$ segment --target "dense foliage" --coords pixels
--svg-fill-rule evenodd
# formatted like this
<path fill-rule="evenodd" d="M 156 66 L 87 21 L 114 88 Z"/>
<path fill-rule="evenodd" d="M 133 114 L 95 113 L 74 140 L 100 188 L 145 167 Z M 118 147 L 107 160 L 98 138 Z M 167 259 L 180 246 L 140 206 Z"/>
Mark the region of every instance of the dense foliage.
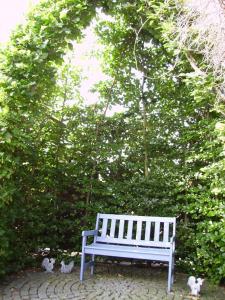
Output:
<path fill-rule="evenodd" d="M 193 273 L 206 275 L 218 281 L 224 278 L 225 270 L 224 181 L 225 174 L 224 151 L 225 127 L 223 119 L 224 107 L 222 102 L 218 103 L 215 95 L 216 79 L 208 69 L 199 53 L 190 53 L 184 48 L 177 57 L 176 43 L 171 40 L 171 34 L 176 18 L 176 8 L 172 1 L 111 1 L 97 1 L 61 0 L 57 1 L 45 0 L 31 13 L 25 26 L 21 26 L 13 35 L 9 44 L 1 55 L 0 144 L 1 186 L 0 219 L 0 270 L 2 274 L 32 263 L 35 253 L 48 246 L 54 251 L 65 250 L 72 251 L 80 249 L 80 233 L 83 228 L 93 227 L 96 212 L 127 213 L 154 215 L 176 216 L 178 221 L 177 265 Z M 78 71 L 64 61 L 65 54 L 72 50 L 72 41 L 81 38 L 83 30 L 95 15 L 98 5 L 113 18 L 109 21 L 98 20 L 96 31 L 105 47 L 103 55 L 104 63 L 104 72 L 110 76 L 108 81 L 99 83 L 96 87 L 102 97 L 97 105 L 85 106 L 77 90 L 81 79 Z M 113 104 L 121 104 L 126 110 L 109 117 L 107 112 Z M 201 67 L 204 75 L 195 71 Z M 74 104 L 69 106 L 70 99 L 75 99 Z"/>

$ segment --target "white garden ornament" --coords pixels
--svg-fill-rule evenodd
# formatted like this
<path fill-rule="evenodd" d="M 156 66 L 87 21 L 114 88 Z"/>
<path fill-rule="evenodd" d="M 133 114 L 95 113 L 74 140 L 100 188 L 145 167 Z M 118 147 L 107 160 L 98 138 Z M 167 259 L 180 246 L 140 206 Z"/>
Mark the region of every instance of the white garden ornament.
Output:
<path fill-rule="evenodd" d="M 55 260 L 54 258 L 49 258 L 51 259 L 47 258 L 44 258 L 42 262 L 42 266 L 45 270 L 45 272 L 47 272 L 52 273 L 53 271 Z"/>
<path fill-rule="evenodd" d="M 194 276 L 190 276 L 188 279 L 187 285 L 188 285 L 191 291 L 192 292 L 190 292 L 192 296 L 199 296 L 202 284 L 203 284 L 204 280 L 205 279 L 199 278 L 196 279 Z"/>
<path fill-rule="evenodd" d="M 71 272 L 74 267 L 74 261 L 71 261 L 67 266 L 64 261 L 61 261 L 61 273 L 71 273 Z"/>

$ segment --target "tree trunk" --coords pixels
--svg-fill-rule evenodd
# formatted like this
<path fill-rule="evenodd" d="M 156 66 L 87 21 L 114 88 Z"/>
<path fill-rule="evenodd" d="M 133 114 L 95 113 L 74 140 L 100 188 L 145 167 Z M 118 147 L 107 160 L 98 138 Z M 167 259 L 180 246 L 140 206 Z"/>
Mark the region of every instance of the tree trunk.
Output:
<path fill-rule="evenodd" d="M 147 133 L 148 129 L 147 120 L 146 106 L 146 102 L 144 94 L 145 79 L 146 80 L 145 76 L 143 76 L 143 79 L 141 89 L 141 98 L 142 110 L 143 128 L 143 138 L 144 156 L 144 174 L 146 178 L 148 177 L 149 173 L 148 166 L 149 162 L 148 153 L 148 148 Z"/>

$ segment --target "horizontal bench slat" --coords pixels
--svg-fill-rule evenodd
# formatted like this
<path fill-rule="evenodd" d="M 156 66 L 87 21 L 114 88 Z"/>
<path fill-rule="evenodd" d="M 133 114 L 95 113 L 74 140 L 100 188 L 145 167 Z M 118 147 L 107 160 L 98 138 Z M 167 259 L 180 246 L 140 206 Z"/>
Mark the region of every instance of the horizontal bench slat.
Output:
<path fill-rule="evenodd" d="M 132 239 L 128 239 L 112 238 L 109 236 L 104 237 L 98 236 L 96 239 L 97 242 L 108 243 L 126 245 L 134 245 L 154 247 L 168 248 L 171 246 L 170 242 L 166 242 L 160 241 L 159 242 L 140 240 Z"/>
<path fill-rule="evenodd" d="M 97 244 L 93 244 L 85 247 L 85 252 L 86 254 L 90 254 L 108 256 L 119 257 L 128 258 L 145 259 L 149 260 L 168 261 L 169 259 L 169 249 L 150 248 L 130 247 L 125 246 L 105 245 Z"/>
<path fill-rule="evenodd" d="M 86 246 L 85 249 L 87 248 L 106 249 L 111 249 L 115 251 L 116 251 L 119 249 L 122 251 L 136 252 L 153 253 L 157 253 L 169 255 L 170 250 L 165 248 L 161 248 L 155 247 L 156 248 L 150 247 L 134 246 L 120 245 L 116 245 L 101 243 L 93 243 L 91 244 Z"/>
<path fill-rule="evenodd" d="M 87 250 L 86 254 L 98 255 L 105 256 L 117 257 L 126 258 L 136 259 L 149 260 L 160 261 L 169 262 L 169 256 L 165 256 L 156 254 L 157 255 L 151 254 L 151 255 L 144 253 L 146 254 L 135 253 L 131 253 L 124 255 L 124 252 L 119 251 L 115 252 L 116 251 L 112 252 L 105 250 L 100 250 L 102 251 L 97 250 L 93 250 L 89 252 Z"/>
<path fill-rule="evenodd" d="M 129 215 L 125 215 L 107 214 L 100 214 L 98 215 L 99 219 L 111 219 L 122 220 L 143 221 L 161 222 L 167 222 L 174 223 L 176 222 L 176 218 L 172 217 L 153 217 L 143 216 Z"/>

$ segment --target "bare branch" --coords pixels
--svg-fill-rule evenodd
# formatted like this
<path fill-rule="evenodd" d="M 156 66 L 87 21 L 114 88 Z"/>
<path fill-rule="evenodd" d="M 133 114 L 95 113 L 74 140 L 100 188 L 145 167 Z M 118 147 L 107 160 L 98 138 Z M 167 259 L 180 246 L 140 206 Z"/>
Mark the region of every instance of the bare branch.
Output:
<path fill-rule="evenodd" d="M 213 70 L 215 75 L 221 82 L 221 88 L 225 89 L 225 42 L 225 0 L 185 0 L 183 5 L 179 4 L 181 9 L 180 16 L 178 14 L 176 34 L 180 50 L 184 48 L 201 53 L 209 67 Z M 199 74 L 205 74 L 199 68 L 188 52 L 187 57 L 194 70 Z"/>
<path fill-rule="evenodd" d="M 186 56 L 190 64 L 194 70 L 197 75 L 204 75 L 205 77 L 206 73 L 201 70 L 197 65 L 197 63 L 194 58 L 189 51 L 188 53 L 187 51 Z"/>

